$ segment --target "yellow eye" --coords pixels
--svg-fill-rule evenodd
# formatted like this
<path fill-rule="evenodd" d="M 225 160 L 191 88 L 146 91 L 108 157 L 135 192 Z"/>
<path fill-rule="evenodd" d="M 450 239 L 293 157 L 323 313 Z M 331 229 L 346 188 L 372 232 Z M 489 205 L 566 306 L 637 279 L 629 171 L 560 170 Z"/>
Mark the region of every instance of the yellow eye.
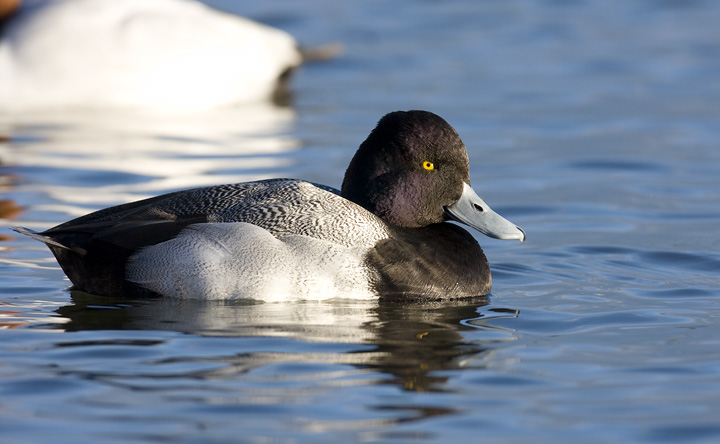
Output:
<path fill-rule="evenodd" d="M 432 170 L 434 169 L 434 165 L 432 162 L 426 161 L 424 162 L 423 163 L 423 168 L 427 170 Z"/>

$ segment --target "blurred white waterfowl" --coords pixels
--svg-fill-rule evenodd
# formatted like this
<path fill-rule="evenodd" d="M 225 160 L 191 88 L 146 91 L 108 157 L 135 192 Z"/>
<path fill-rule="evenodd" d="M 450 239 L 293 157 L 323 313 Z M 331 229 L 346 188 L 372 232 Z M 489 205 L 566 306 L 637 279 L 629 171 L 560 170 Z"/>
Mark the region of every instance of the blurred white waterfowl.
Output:
<path fill-rule="evenodd" d="M 192 0 L 0 0 L 0 13 L 6 8 L 8 14 L 19 1 L 20 8 L 0 23 L 0 110 L 16 110 L 62 108 L 145 107 L 195 110 L 271 99 L 282 89 L 290 73 L 303 62 L 303 56 L 292 36 L 285 32 L 241 17 L 218 11 Z"/>

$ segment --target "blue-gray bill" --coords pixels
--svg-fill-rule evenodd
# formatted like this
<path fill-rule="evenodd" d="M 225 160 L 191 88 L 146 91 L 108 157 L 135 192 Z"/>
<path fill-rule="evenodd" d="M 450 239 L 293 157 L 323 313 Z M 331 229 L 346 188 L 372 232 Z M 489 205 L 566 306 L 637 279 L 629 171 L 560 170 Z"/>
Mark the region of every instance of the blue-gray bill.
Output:
<path fill-rule="evenodd" d="M 500 239 L 519 239 L 521 242 L 525 240 L 525 232 L 515 225 L 492 210 L 477 194 L 470 185 L 464 182 L 462 195 L 456 203 L 445 208 L 445 212 L 451 219 L 469 226 L 490 237 Z"/>

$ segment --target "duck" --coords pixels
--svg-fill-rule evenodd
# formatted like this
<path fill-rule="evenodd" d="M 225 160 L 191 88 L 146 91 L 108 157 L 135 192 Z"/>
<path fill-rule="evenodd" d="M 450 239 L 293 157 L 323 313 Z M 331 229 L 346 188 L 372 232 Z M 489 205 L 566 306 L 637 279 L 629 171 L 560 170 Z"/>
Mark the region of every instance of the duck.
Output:
<path fill-rule="evenodd" d="M 191 111 L 267 101 L 287 102 L 289 77 L 307 59 L 294 38 L 286 32 L 239 16 L 219 11 L 193 0 L 0 0 L 0 13 L 5 16 L 0 25 L 0 110 L 19 111 L 75 108 L 88 109 L 119 108 Z M 308 49 L 307 54 L 320 59 L 322 50 Z"/>
<path fill-rule="evenodd" d="M 18 226 L 14 230 L 47 244 L 74 287 L 89 293 L 117 297 L 161 297 L 210 300 L 251 299 L 266 301 L 353 299 L 396 301 L 436 301 L 486 296 L 491 290 L 491 274 L 488 261 L 476 239 L 459 224 L 464 224 L 492 238 L 526 240 L 524 231 L 492 210 L 470 185 L 468 151 L 455 129 L 441 117 L 427 110 L 395 111 L 382 117 L 352 158 L 339 189 L 298 179 L 271 179 L 182 190 L 100 210 L 38 233 Z"/>

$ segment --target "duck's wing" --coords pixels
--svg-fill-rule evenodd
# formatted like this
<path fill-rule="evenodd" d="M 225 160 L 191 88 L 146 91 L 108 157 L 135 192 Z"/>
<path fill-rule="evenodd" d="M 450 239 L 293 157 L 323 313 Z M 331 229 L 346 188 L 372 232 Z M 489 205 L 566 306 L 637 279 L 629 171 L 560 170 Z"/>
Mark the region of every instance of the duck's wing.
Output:
<path fill-rule="evenodd" d="M 153 245 L 173 238 L 186 226 L 197 223 L 225 221 L 244 221 L 244 207 L 249 211 L 255 206 L 260 206 L 266 201 L 280 188 L 280 181 L 262 181 L 256 182 L 222 185 L 181 191 L 103 209 L 61 224 L 33 237 L 44 242 L 52 247 L 57 244 L 74 251 L 81 251 L 89 241 L 109 244 L 132 251 L 149 245 Z"/>
<path fill-rule="evenodd" d="M 330 205 L 355 205 L 339 197 L 336 189 L 295 179 L 272 179 L 260 181 L 213 186 L 180 191 L 103 209 L 69 221 L 38 234 L 72 249 L 79 240 L 106 242 L 132 250 L 164 241 L 174 237 L 184 228 L 192 224 L 210 222 L 249 222 L 263 227 L 271 231 L 284 232 L 293 230 L 297 224 L 305 223 L 305 217 L 322 217 L 322 212 L 313 213 L 309 209 Z M 67 244 L 70 237 L 76 240 L 72 245 Z M 45 239 L 31 236 L 50 245 Z M 30 234 L 29 230 L 23 234 Z"/>
<path fill-rule="evenodd" d="M 104 209 L 62 224 L 41 233 L 21 231 L 48 245 L 70 279 L 77 287 L 94 294 L 117 295 L 142 294 L 143 290 L 127 280 L 127 265 L 129 260 L 141 250 L 171 241 L 187 229 L 185 238 L 197 236 L 192 229 L 203 224 L 226 223 L 237 225 L 249 225 L 280 241 L 288 236 L 300 238 L 304 241 L 321 240 L 334 248 L 357 247 L 368 248 L 387 236 L 387 228 L 381 220 L 361 207 L 339 196 L 337 190 L 303 181 L 290 179 L 275 179 L 264 181 L 208 187 L 178 192 Z M 231 249 L 236 249 L 235 242 L 243 243 L 243 239 L 233 239 Z M 233 230 L 231 226 L 227 232 L 243 234 L 244 230 Z"/>
<path fill-rule="evenodd" d="M 282 181 L 276 180 L 201 188 L 177 192 L 100 210 L 62 224 L 41 233 L 21 228 L 16 230 L 46 244 L 50 249 L 67 275 L 76 287 L 95 294 L 124 296 L 131 295 L 143 295 L 148 292 L 126 281 L 126 263 L 131 256 L 141 249 L 173 239 L 185 228 L 195 223 L 241 221 L 245 216 L 244 208 L 250 208 L 272 198 L 278 189 L 285 189 L 295 181 Z"/>
<path fill-rule="evenodd" d="M 161 196 L 101 210 L 59 225 L 32 237 L 45 243 L 50 247 L 59 246 L 83 254 L 87 249 L 87 243 L 106 243 L 132 251 L 143 247 L 167 240 L 177 235 L 181 229 L 190 224 L 207 221 L 207 216 L 202 214 L 187 214 L 164 211 L 163 207 L 171 196 Z"/>

